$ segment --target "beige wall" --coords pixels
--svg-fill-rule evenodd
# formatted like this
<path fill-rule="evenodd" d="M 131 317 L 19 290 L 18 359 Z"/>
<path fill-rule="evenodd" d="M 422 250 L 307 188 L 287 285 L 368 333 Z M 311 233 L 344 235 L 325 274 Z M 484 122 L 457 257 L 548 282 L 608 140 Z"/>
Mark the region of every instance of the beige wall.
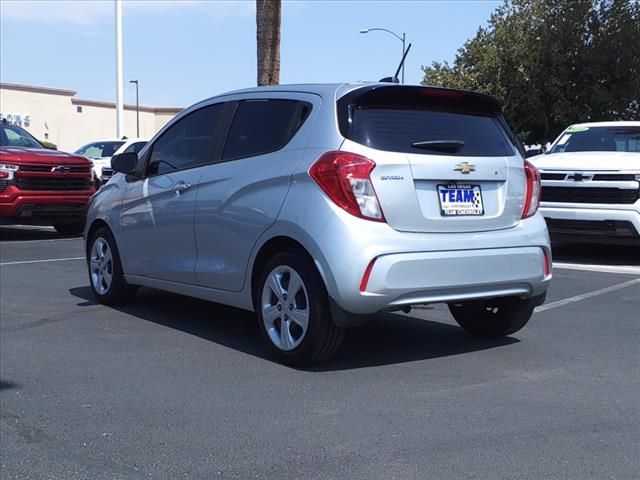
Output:
<path fill-rule="evenodd" d="M 73 112 L 66 117 L 65 127 L 72 124 L 72 128 L 65 128 L 59 135 L 60 146 L 65 145 L 73 145 L 73 150 L 93 140 L 104 138 L 116 138 L 116 109 L 86 105 L 73 105 Z M 161 125 L 157 125 L 155 113 L 140 111 L 140 136 L 150 138 L 172 117 L 162 119 Z M 125 108 L 124 115 L 124 125 L 123 134 L 129 138 L 136 137 L 136 112 Z M 82 114 L 76 111 L 77 106 L 82 107 Z"/>
<path fill-rule="evenodd" d="M 71 96 L 11 90 L 0 88 L 0 111 L 3 115 L 14 114 L 30 117 L 30 123 L 21 125 L 38 139 L 45 140 L 45 133 L 48 133 L 50 142 L 57 143 L 59 126 L 63 123 L 63 118 L 71 109 Z"/>
<path fill-rule="evenodd" d="M 29 124 L 22 123 L 23 127 L 40 140 L 46 140 L 57 145 L 59 150 L 72 151 L 89 142 L 102 139 L 116 137 L 116 112 L 113 104 L 80 100 L 74 98 L 74 92 L 25 86 L 12 87 L 0 83 L 0 113 L 4 116 L 11 115 L 30 116 Z M 150 138 L 167 122 L 174 117 L 179 109 L 172 109 L 168 112 L 164 109 L 155 109 L 143 106 L 140 115 L 140 136 Z M 136 114 L 135 107 L 124 108 L 124 135 L 131 138 L 136 136 Z M 83 108 L 81 113 L 77 111 L 77 107 Z"/>

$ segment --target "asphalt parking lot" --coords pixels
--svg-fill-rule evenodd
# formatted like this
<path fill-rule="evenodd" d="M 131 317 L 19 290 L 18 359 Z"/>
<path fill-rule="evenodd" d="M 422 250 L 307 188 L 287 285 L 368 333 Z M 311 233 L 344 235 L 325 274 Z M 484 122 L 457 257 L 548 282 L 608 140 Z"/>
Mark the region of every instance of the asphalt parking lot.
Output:
<path fill-rule="evenodd" d="M 499 342 L 469 338 L 454 323 L 443 306 L 430 306 L 404 314 L 380 314 L 363 328 L 350 330 L 335 360 L 314 370 L 294 370 L 267 359 L 252 313 L 142 288 L 135 304 L 115 309 L 96 304 L 90 294 L 80 238 L 62 238 L 49 229 L 7 227 L 0 230 L 0 459 L 2 479 L 251 479 L 639 479 L 640 427 L 640 248 L 562 245 L 555 249 L 554 280 L 546 303 L 522 331 Z"/>

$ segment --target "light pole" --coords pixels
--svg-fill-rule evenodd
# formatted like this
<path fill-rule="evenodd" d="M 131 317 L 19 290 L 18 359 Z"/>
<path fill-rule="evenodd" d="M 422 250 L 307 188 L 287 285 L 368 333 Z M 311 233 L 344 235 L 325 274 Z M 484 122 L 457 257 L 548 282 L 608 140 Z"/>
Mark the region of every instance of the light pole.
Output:
<path fill-rule="evenodd" d="M 124 126 L 123 103 L 123 70 L 122 47 L 122 0 L 115 0 L 115 26 L 116 48 L 116 134 L 117 138 L 121 138 L 123 135 Z"/>
<path fill-rule="evenodd" d="M 402 42 L 402 54 L 401 58 L 405 55 L 405 40 L 406 36 L 403 31 L 402 36 L 399 35 L 390 30 L 383 28 L 366 28 L 360 30 L 360 33 L 364 34 L 368 33 L 372 31 L 381 31 L 386 32 L 392 35 Z M 404 85 L 405 78 L 405 68 L 403 63 L 402 68 L 402 76 L 401 80 Z"/>
<path fill-rule="evenodd" d="M 136 90 L 136 119 L 137 133 L 136 137 L 140 139 L 139 120 L 139 81 L 137 80 L 130 80 L 129 83 L 135 84 Z"/>

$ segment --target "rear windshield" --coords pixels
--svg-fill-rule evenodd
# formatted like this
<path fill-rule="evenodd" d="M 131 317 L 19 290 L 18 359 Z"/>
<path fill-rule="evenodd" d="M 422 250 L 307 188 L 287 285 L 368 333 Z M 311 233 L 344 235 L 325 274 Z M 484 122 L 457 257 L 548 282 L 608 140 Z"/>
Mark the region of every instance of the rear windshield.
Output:
<path fill-rule="evenodd" d="M 496 117 L 452 112 L 418 109 L 405 109 L 360 107 L 354 111 L 351 140 L 379 150 L 410 153 L 454 155 L 463 156 L 513 156 L 515 152 Z M 424 148 L 430 145 L 437 147 L 438 142 L 456 144 L 460 147 L 454 150 L 430 148 Z"/>
<path fill-rule="evenodd" d="M 433 87 L 373 85 L 352 91 L 338 101 L 338 118 L 340 130 L 344 137 L 356 142 L 379 150 L 418 154 L 490 157 L 495 156 L 514 156 L 520 145 L 502 117 L 500 106 L 494 98 L 470 92 Z"/>
<path fill-rule="evenodd" d="M 603 151 L 637 152 L 640 153 L 640 127 L 590 127 L 574 126 L 567 129 L 560 137 L 552 148 L 549 153 Z"/>

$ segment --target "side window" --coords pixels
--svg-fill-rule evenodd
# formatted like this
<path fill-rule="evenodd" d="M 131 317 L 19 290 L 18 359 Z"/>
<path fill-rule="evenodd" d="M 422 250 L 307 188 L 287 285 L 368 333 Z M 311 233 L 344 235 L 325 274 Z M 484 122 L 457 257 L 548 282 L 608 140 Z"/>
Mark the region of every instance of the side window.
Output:
<path fill-rule="evenodd" d="M 210 162 L 212 158 L 214 140 L 219 132 L 223 121 L 225 104 L 215 104 L 198 110 L 179 120 L 166 131 L 162 135 L 153 145 L 146 171 L 147 176 L 167 173 L 197 166 Z"/>
<path fill-rule="evenodd" d="M 311 108 L 310 103 L 294 100 L 247 100 L 239 102 L 230 129 L 222 156 L 222 161 L 259 155 L 279 150 L 290 141 L 309 115 Z"/>

